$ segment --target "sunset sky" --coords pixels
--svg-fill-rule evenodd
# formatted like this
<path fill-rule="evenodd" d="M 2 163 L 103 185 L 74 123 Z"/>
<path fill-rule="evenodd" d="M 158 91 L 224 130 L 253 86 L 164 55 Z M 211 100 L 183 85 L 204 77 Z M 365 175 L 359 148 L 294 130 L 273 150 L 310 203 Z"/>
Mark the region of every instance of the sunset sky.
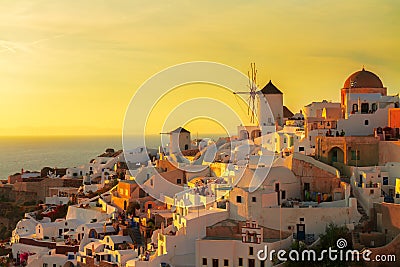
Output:
<path fill-rule="evenodd" d="M 341 88 L 347 76 L 363 67 L 377 74 L 388 89 L 388 94 L 397 94 L 400 90 L 400 2 L 396 0 L 370 1 L 300 1 L 238 1 L 234 0 L 224 1 L 66 1 L 5 1 L 0 2 L 0 135 L 121 135 L 125 111 L 136 89 L 152 75 L 170 66 L 189 61 L 213 61 L 226 64 L 246 73 L 251 62 L 256 62 L 258 70 L 258 83 L 261 87 L 270 80 L 284 93 L 284 103 L 294 112 L 312 101 L 328 100 L 339 101 Z M 200 120 L 197 124 L 193 121 L 190 127 L 202 131 L 218 130 L 217 124 L 212 126 Z M 170 112 L 175 104 L 171 97 L 171 102 L 166 101 L 158 112 Z M 182 93 L 190 95 L 192 86 L 188 86 Z M 156 133 L 159 129 L 158 121 L 150 131 Z M 232 97 L 227 96 L 225 101 L 232 101 Z"/>

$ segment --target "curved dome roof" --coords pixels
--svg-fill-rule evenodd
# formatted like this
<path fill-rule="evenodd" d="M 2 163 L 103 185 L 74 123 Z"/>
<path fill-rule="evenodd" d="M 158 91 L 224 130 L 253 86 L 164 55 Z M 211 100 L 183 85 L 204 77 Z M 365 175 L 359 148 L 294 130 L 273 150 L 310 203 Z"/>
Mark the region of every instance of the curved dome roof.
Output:
<path fill-rule="evenodd" d="M 344 84 L 344 88 L 383 88 L 383 84 L 379 77 L 375 74 L 371 72 L 366 70 L 364 68 L 360 71 L 358 71 L 349 76 L 346 80 Z"/>

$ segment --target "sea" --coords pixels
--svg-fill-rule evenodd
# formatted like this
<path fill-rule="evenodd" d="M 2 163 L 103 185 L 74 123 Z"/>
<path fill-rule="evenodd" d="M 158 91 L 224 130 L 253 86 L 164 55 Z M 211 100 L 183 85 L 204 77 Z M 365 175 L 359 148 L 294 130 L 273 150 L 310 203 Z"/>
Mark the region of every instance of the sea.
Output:
<path fill-rule="evenodd" d="M 79 166 L 87 163 L 92 159 L 104 152 L 108 148 L 112 148 L 116 150 L 122 149 L 122 136 L 19 136 L 17 137 L 0 137 L 0 179 L 5 180 L 10 175 L 21 171 L 21 169 L 32 171 L 39 171 L 44 167 L 50 167 L 65 168 Z M 150 138 L 149 144 L 150 148 L 157 148 L 158 144 L 156 138 Z"/>
<path fill-rule="evenodd" d="M 92 159 L 101 154 L 108 148 L 112 148 L 117 151 L 122 148 L 122 136 L 16 136 L 10 137 L 0 136 L 0 180 L 5 180 L 11 175 L 21 171 L 21 169 L 32 171 L 40 171 L 43 167 L 62 168 L 76 167 L 87 163 Z M 159 145 L 168 143 L 168 137 L 164 135 L 162 141 L 159 135 L 146 136 L 146 146 L 150 149 L 158 149 Z M 142 138 L 131 137 L 130 139 L 130 147 L 126 149 L 132 149 L 141 145 Z M 222 135 L 216 134 L 207 134 L 200 136 L 196 138 L 203 138 L 207 137 L 216 140 Z"/>

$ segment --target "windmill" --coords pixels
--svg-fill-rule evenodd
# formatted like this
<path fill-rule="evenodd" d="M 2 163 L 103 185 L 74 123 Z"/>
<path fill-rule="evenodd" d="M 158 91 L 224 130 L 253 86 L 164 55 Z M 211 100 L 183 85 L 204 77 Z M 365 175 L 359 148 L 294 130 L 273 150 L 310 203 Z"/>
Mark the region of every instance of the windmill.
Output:
<path fill-rule="evenodd" d="M 249 91 L 247 92 L 234 92 L 234 94 L 249 94 L 248 103 L 248 115 L 250 115 L 250 119 L 251 123 L 255 122 L 256 103 L 256 98 L 257 92 L 256 92 L 258 88 L 256 82 L 257 84 L 257 72 L 256 68 L 255 63 L 251 63 L 250 66 L 250 70 L 248 71 L 248 75 L 249 85 L 248 83 Z"/>

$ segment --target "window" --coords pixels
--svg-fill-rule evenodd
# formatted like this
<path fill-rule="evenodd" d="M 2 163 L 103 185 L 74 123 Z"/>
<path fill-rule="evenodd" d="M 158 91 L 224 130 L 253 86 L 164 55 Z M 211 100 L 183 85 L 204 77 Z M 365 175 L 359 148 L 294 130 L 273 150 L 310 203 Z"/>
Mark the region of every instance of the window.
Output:
<path fill-rule="evenodd" d="M 388 177 L 383 177 L 383 185 L 388 185 Z"/>
<path fill-rule="evenodd" d="M 287 141 L 287 138 L 284 138 L 284 142 L 286 145 Z"/>
<path fill-rule="evenodd" d="M 202 265 L 207 265 L 207 258 L 202 258 Z"/>
<path fill-rule="evenodd" d="M 374 193 L 374 189 L 370 189 L 370 195 L 373 195 Z"/>
<path fill-rule="evenodd" d="M 352 150 L 351 153 L 351 159 L 354 160 L 360 160 L 360 151 L 358 150 Z"/>
<path fill-rule="evenodd" d="M 264 261 L 260 261 L 260 267 L 265 267 L 265 261 L 263 260 Z"/>
<path fill-rule="evenodd" d="M 253 252 L 253 247 L 249 247 L 249 255 L 253 255 L 254 251 Z"/>
<path fill-rule="evenodd" d="M 151 186 L 153 186 L 153 179 L 151 179 L 150 182 Z"/>
<path fill-rule="evenodd" d="M 148 209 L 152 209 L 152 204 L 150 204 L 152 203 L 148 204 Z"/>
<path fill-rule="evenodd" d="M 242 203 L 242 197 L 240 196 L 236 196 L 236 202 L 238 203 Z"/>
<path fill-rule="evenodd" d="M 376 103 L 372 103 L 372 107 L 371 107 L 373 112 L 375 112 L 377 109 L 377 104 Z"/>
<path fill-rule="evenodd" d="M 177 180 L 177 184 L 182 184 L 182 181 L 179 177 Z"/>
<path fill-rule="evenodd" d="M 256 197 L 253 196 L 252 198 L 252 202 L 256 202 Z"/>
<path fill-rule="evenodd" d="M 304 147 L 300 146 L 299 148 L 299 152 L 301 152 L 305 151 Z"/>
<path fill-rule="evenodd" d="M 358 104 L 353 104 L 352 107 L 352 112 L 358 112 Z"/>
<path fill-rule="evenodd" d="M 369 120 L 365 120 L 364 123 L 365 126 L 368 126 L 369 124 Z"/>
<path fill-rule="evenodd" d="M 57 265 L 55 264 L 53 264 L 53 267 L 57 267 Z"/>
<path fill-rule="evenodd" d="M 43 267 L 48 267 L 48 264 L 47 263 L 43 263 Z"/>
<path fill-rule="evenodd" d="M 281 197 L 282 199 L 286 199 L 286 192 L 284 189 L 281 193 Z"/>
<path fill-rule="evenodd" d="M 361 112 L 362 114 L 366 114 L 369 113 L 369 103 L 361 103 Z"/>
<path fill-rule="evenodd" d="M 229 266 L 229 260 L 228 259 L 224 259 L 224 266 Z"/>
<path fill-rule="evenodd" d="M 243 266 L 243 258 L 239 258 L 238 263 L 239 266 Z"/>

